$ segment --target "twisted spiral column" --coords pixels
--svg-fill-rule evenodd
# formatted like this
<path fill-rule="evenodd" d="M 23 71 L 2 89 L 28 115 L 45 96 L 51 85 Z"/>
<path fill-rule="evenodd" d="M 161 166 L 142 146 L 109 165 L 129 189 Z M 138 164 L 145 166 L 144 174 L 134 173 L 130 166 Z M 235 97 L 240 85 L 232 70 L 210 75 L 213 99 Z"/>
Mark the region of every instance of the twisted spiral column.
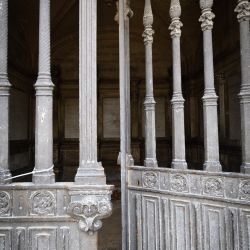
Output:
<path fill-rule="evenodd" d="M 9 100 L 10 88 L 11 86 L 8 79 L 7 66 L 8 54 L 7 56 L 8 50 L 8 0 L 0 0 L 0 184 L 5 183 L 4 179 L 11 177 L 9 166 Z"/>
<path fill-rule="evenodd" d="M 204 128 L 204 136 L 205 158 L 204 169 L 208 171 L 221 171 L 222 169 L 219 159 L 219 150 L 218 127 L 217 100 L 218 98 L 215 92 L 214 83 L 214 77 L 213 54 L 212 34 L 213 24 L 213 20 L 215 16 L 211 9 L 213 4 L 213 0 L 200 0 L 200 7 L 202 11 L 202 14 L 199 20 L 201 23 L 201 28 L 203 32 L 204 73 L 205 87 L 204 95 L 202 99 L 203 101 Z"/>
<path fill-rule="evenodd" d="M 250 174 L 250 2 L 247 0 L 238 0 L 238 4 L 235 10 L 238 13 L 237 16 L 240 26 L 240 36 L 241 58 L 241 89 L 239 94 L 241 110 L 241 132 L 242 154 L 242 159 L 241 172 L 243 173 Z"/>
<path fill-rule="evenodd" d="M 53 116 L 53 90 L 54 86 L 51 80 L 50 63 L 50 0 L 40 0 L 39 19 L 39 68 L 38 77 L 35 85 L 36 95 L 36 109 L 35 132 L 35 171 L 36 171 L 33 175 L 33 183 L 47 184 L 55 182 L 55 178 L 53 170 Z"/>
<path fill-rule="evenodd" d="M 144 104 L 145 110 L 145 158 L 144 165 L 147 167 L 157 167 L 158 165 L 156 157 L 156 143 L 155 120 L 155 106 L 156 102 L 155 101 L 153 91 L 153 69 L 152 48 L 154 31 L 152 27 L 153 23 L 153 15 L 151 5 L 151 0 L 145 0 L 144 16 L 143 18 L 144 30 L 143 35 L 145 47 L 146 69 L 146 95 Z"/>
<path fill-rule="evenodd" d="M 171 101 L 172 105 L 172 120 L 173 136 L 172 147 L 173 153 L 172 168 L 179 169 L 185 169 L 187 168 L 185 148 L 185 140 L 184 117 L 184 99 L 182 94 L 181 77 L 181 61 L 180 46 L 181 28 L 183 25 L 180 19 L 181 12 L 181 8 L 179 0 L 171 0 L 170 12 L 170 16 L 172 21 L 169 28 L 171 31 L 172 44 L 173 56 L 173 96 Z"/>

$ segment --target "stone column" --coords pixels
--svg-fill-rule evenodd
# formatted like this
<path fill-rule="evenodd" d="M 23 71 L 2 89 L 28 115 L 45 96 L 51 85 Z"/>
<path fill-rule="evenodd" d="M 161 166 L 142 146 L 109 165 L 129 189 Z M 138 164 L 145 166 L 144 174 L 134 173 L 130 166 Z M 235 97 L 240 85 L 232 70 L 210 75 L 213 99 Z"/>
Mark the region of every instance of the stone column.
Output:
<path fill-rule="evenodd" d="M 155 105 L 156 103 L 154 99 L 153 88 L 153 68 L 152 51 L 153 37 L 154 31 L 152 27 L 153 23 L 153 15 L 151 5 L 151 0 L 145 0 L 145 5 L 143 21 L 144 26 L 144 30 L 143 35 L 145 47 L 146 69 L 146 95 L 144 104 L 145 110 L 145 158 L 144 165 L 147 167 L 157 167 L 158 165 L 156 157 L 156 143 L 155 120 Z"/>
<path fill-rule="evenodd" d="M 74 181 L 78 184 L 94 185 L 92 184 L 105 184 L 106 180 L 103 168 L 100 163 L 97 162 L 97 54 L 96 42 L 97 24 L 97 0 L 80 0 L 79 7 L 79 44 L 80 48 L 79 59 L 80 63 L 79 74 L 79 97 L 80 105 L 79 109 L 80 113 L 80 157 L 79 161 L 80 164 Z"/>
<path fill-rule="evenodd" d="M 172 134 L 172 149 L 173 153 L 172 168 L 179 169 L 186 169 L 187 167 L 185 149 L 185 140 L 184 117 L 184 99 L 182 94 L 181 77 L 181 61 L 180 46 L 181 28 L 183 25 L 180 20 L 181 8 L 179 0 L 171 0 L 170 15 L 172 21 L 169 28 L 171 31 L 172 44 L 173 56 L 173 96 L 171 101 L 172 105 L 172 129 L 173 127 Z"/>
<path fill-rule="evenodd" d="M 241 56 L 241 88 L 239 96 L 240 97 L 241 113 L 241 117 L 242 149 L 242 159 L 241 172 L 243 173 L 250 174 L 250 2 L 247 0 L 238 0 L 238 4 L 235 10 L 238 14 L 237 17 L 240 24 L 240 34 Z"/>
<path fill-rule="evenodd" d="M 51 74 L 50 70 L 51 66 L 50 59 L 50 0 L 40 0 L 39 21 L 39 69 L 38 78 L 35 85 L 36 95 L 36 110 L 35 133 L 35 171 L 36 171 L 33 175 L 33 183 L 47 184 L 55 182 L 55 178 L 53 170 L 53 116 L 53 88 L 54 86 L 51 80 Z"/>
<path fill-rule="evenodd" d="M 203 32 L 203 36 L 204 66 L 205 89 L 203 99 L 204 130 L 204 139 L 205 157 L 204 170 L 211 171 L 221 171 L 221 165 L 219 161 L 219 150 L 218 127 L 217 100 L 218 98 L 215 91 L 214 84 L 214 78 L 213 55 L 212 34 L 213 24 L 213 20 L 215 16 L 211 9 L 213 4 L 213 0 L 200 0 L 200 5 L 202 12 L 202 14 L 199 20 L 201 23 L 201 28 Z"/>
<path fill-rule="evenodd" d="M 8 36 L 8 0 L 0 0 L 0 184 L 5 183 L 4 179 L 11 177 L 9 169 L 9 100 L 10 88 L 11 86 L 8 79 L 7 70 Z"/>

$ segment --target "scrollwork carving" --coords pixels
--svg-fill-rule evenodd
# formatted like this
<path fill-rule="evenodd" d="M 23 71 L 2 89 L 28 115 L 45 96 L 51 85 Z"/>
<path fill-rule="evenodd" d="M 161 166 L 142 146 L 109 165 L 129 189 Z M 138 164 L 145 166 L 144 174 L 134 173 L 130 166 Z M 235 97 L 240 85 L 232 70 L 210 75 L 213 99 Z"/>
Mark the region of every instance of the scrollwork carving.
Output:
<path fill-rule="evenodd" d="M 31 199 L 31 214 L 45 215 L 54 214 L 55 204 L 55 199 L 54 194 L 48 191 L 40 191 L 32 194 Z"/>
<path fill-rule="evenodd" d="M 107 197 L 89 196 L 88 196 L 79 201 L 74 201 L 70 203 L 67 209 L 68 214 L 69 214 L 74 218 L 75 218 L 80 221 L 79 222 L 79 229 L 90 234 L 93 234 L 94 232 L 99 230 L 102 226 L 101 218 L 102 219 L 110 216 L 112 212 L 112 205 L 110 201 Z"/>
<path fill-rule="evenodd" d="M 236 8 L 235 7 L 235 11 L 237 14 L 238 12 L 237 17 L 239 21 L 239 22 L 246 21 L 250 19 L 250 2 L 247 0 L 240 0 Z"/>
<path fill-rule="evenodd" d="M 10 209 L 10 197 L 8 193 L 3 191 L 1 191 L 0 194 L 0 215 L 4 215 L 8 214 L 8 213 Z"/>

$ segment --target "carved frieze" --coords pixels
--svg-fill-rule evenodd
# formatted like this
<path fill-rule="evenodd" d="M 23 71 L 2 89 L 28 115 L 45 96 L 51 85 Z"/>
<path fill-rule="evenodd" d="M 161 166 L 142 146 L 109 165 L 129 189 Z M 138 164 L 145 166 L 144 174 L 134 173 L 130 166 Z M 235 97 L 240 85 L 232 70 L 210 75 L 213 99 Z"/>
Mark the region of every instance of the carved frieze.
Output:
<path fill-rule="evenodd" d="M 144 186 L 148 188 L 156 188 L 158 185 L 158 177 L 157 173 L 153 172 L 145 172 L 144 174 L 143 172 L 142 181 Z"/>
<path fill-rule="evenodd" d="M 101 218 L 102 219 L 110 216 L 112 212 L 112 205 L 110 200 L 109 197 L 94 195 L 87 195 L 82 197 L 82 199 L 78 201 L 74 201 L 69 204 L 67 211 L 72 217 L 77 219 L 78 221 L 79 219 L 79 229 L 90 234 L 93 234 L 94 232 L 99 230 L 102 226 Z"/>
<path fill-rule="evenodd" d="M 31 202 L 30 206 L 31 210 L 30 212 L 31 214 L 40 215 L 53 215 L 55 210 L 55 199 L 54 194 L 48 191 L 37 191 L 39 192 L 34 192 L 31 196 L 30 202 Z"/>
<path fill-rule="evenodd" d="M 239 22 L 246 21 L 250 19 L 250 2 L 247 0 L 241 0 L 243 1 L 239 1 L 239 2 L 236 8 L 235 7 L 235 12 L 238 13 L 237 17 L 239 21 Z"/>
<path fill-rule="evenodd" d="M 8 193 L 3 191 L 1 191 L 0 194 L 0 215 L 8 215 L 10 210 L 10 197 Z"/>
<path fill-rule="evenodd" d="M 188 191 L 188 183 L 186 177 L 182 176 L 184 175 L 177 174 L 176 175 L 172 175 L 170 179 L 171 186 L 171 190 L 181 192 Z"/>

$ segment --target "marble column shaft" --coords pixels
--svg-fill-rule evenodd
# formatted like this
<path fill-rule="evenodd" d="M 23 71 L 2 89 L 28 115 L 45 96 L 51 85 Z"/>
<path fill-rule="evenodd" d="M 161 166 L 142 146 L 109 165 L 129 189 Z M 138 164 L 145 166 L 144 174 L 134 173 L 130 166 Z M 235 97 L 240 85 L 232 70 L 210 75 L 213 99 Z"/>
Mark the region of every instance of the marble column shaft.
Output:
<path fill-rule="evenodd" d="M 11 86 L 8 79 L 8 72 L 7 68 L 8 60 L 8 0 L 0 0 L 0 184 L 4 183 L 6 178 L 11 177 L 9 166 L 9 100 L 10 88 Z"/>
<path fill-rule="evenodd" d="M 185 139 L 184 116 L 184 99 L 182 94 L 181 77 L 181 58 L 180 47 L 181 27 L 183 26 L 180 20 L 181 8 L 179 0 L 171 0 L 170 15 L 172 21 L 169 28 L 171 31 L 172 42 L 173 58 L 173 96 L 171 101 L 172 105 L 172 134 L 173 132 L 172 145 L 173 156 L 172 163 L 172 168 L 179 169 L 185 169 L 187 168 L 185 148 Z"/>
<path fill-rule="evenodd" d="M 79 44 L 80 48 L 79 59 L 80 63 L 79 76 L 79 99 L 80 105 L 79 109 L 80 113 L 80 158 L 79 160 L 80 164 L 74 181 L 79 184 L 105 184 L 106 180 L 103 168 L 100 163 L 97 162 L 97 54 L 96 40 L 97 26 L 97 0 L 80 0 L 79 11 Z"/>
<path fill-rule="evenodd" d="M 212 32 L 214 15 L 211 9 L 213 4 L 213 0 L 200 0 L 200 5 L 202 12 L 202 14 L 199 20 L 201 22 L 201 26 L 203 33 L 204 72 L 205 89 L 203 99 L 202 97 L 203 103 L 204 129 L 204 139 L 205 157 L 204 170 L 215 172 L 222 170 L 221 165 L 219 161 L 219 150 L 218 127 L 217 96 L 215 92 L 214 83 L 214 76 L 213 55 Z"/>
<path fill-rule="evenodd" d="M 144 165 L 147 167 L 157 167 L 158 165 L 156 157 L 156 142 L 155 119 L 155 105 L 156 103 L 154 99 L 153 88 L 153 60 L 152 51 L 153 37 L 154 31 L 152 27 L 153 23 L 153 15 L 151 5 L 151 0 L 145 0 L 145 5 L 143 21 L 144 26 L 144 30 L 143 35 L 145 47 L 146 69 L 146 95 L 144 104 L 145 110 L 145 158 Z"/>
<path fill-rule="evenodd" d="M 50 60 L 50 0 L 40 0 L 39 19 L 39 67 L 38 78 L 35 85 L 36 95 L 36 109 L 35 132 L 35 171 L 38 171 L 33 174 L 33 183 L 45 184 L 54 183 L 55 181 L 55 176 L 52 168 L 53 166 L 53 90 L 54 86 L 51 80 L 51 76 L 50 69 L 51 65 Z M 38 172 L 43 171 L 45 172 Z"/>
<path fill-rule="evenodd" d="M 239 94 L 241 111 L 241 132 L 242 154 L 242 159 L 241 172 L 243 173 L 250 174 L 250 2 L 247 0 L 238 0 L 238 4 L 235 10 L 238 14 L 237 17 L 240 24 L 240 36 L 241 58 L 241 89 Z"/>

